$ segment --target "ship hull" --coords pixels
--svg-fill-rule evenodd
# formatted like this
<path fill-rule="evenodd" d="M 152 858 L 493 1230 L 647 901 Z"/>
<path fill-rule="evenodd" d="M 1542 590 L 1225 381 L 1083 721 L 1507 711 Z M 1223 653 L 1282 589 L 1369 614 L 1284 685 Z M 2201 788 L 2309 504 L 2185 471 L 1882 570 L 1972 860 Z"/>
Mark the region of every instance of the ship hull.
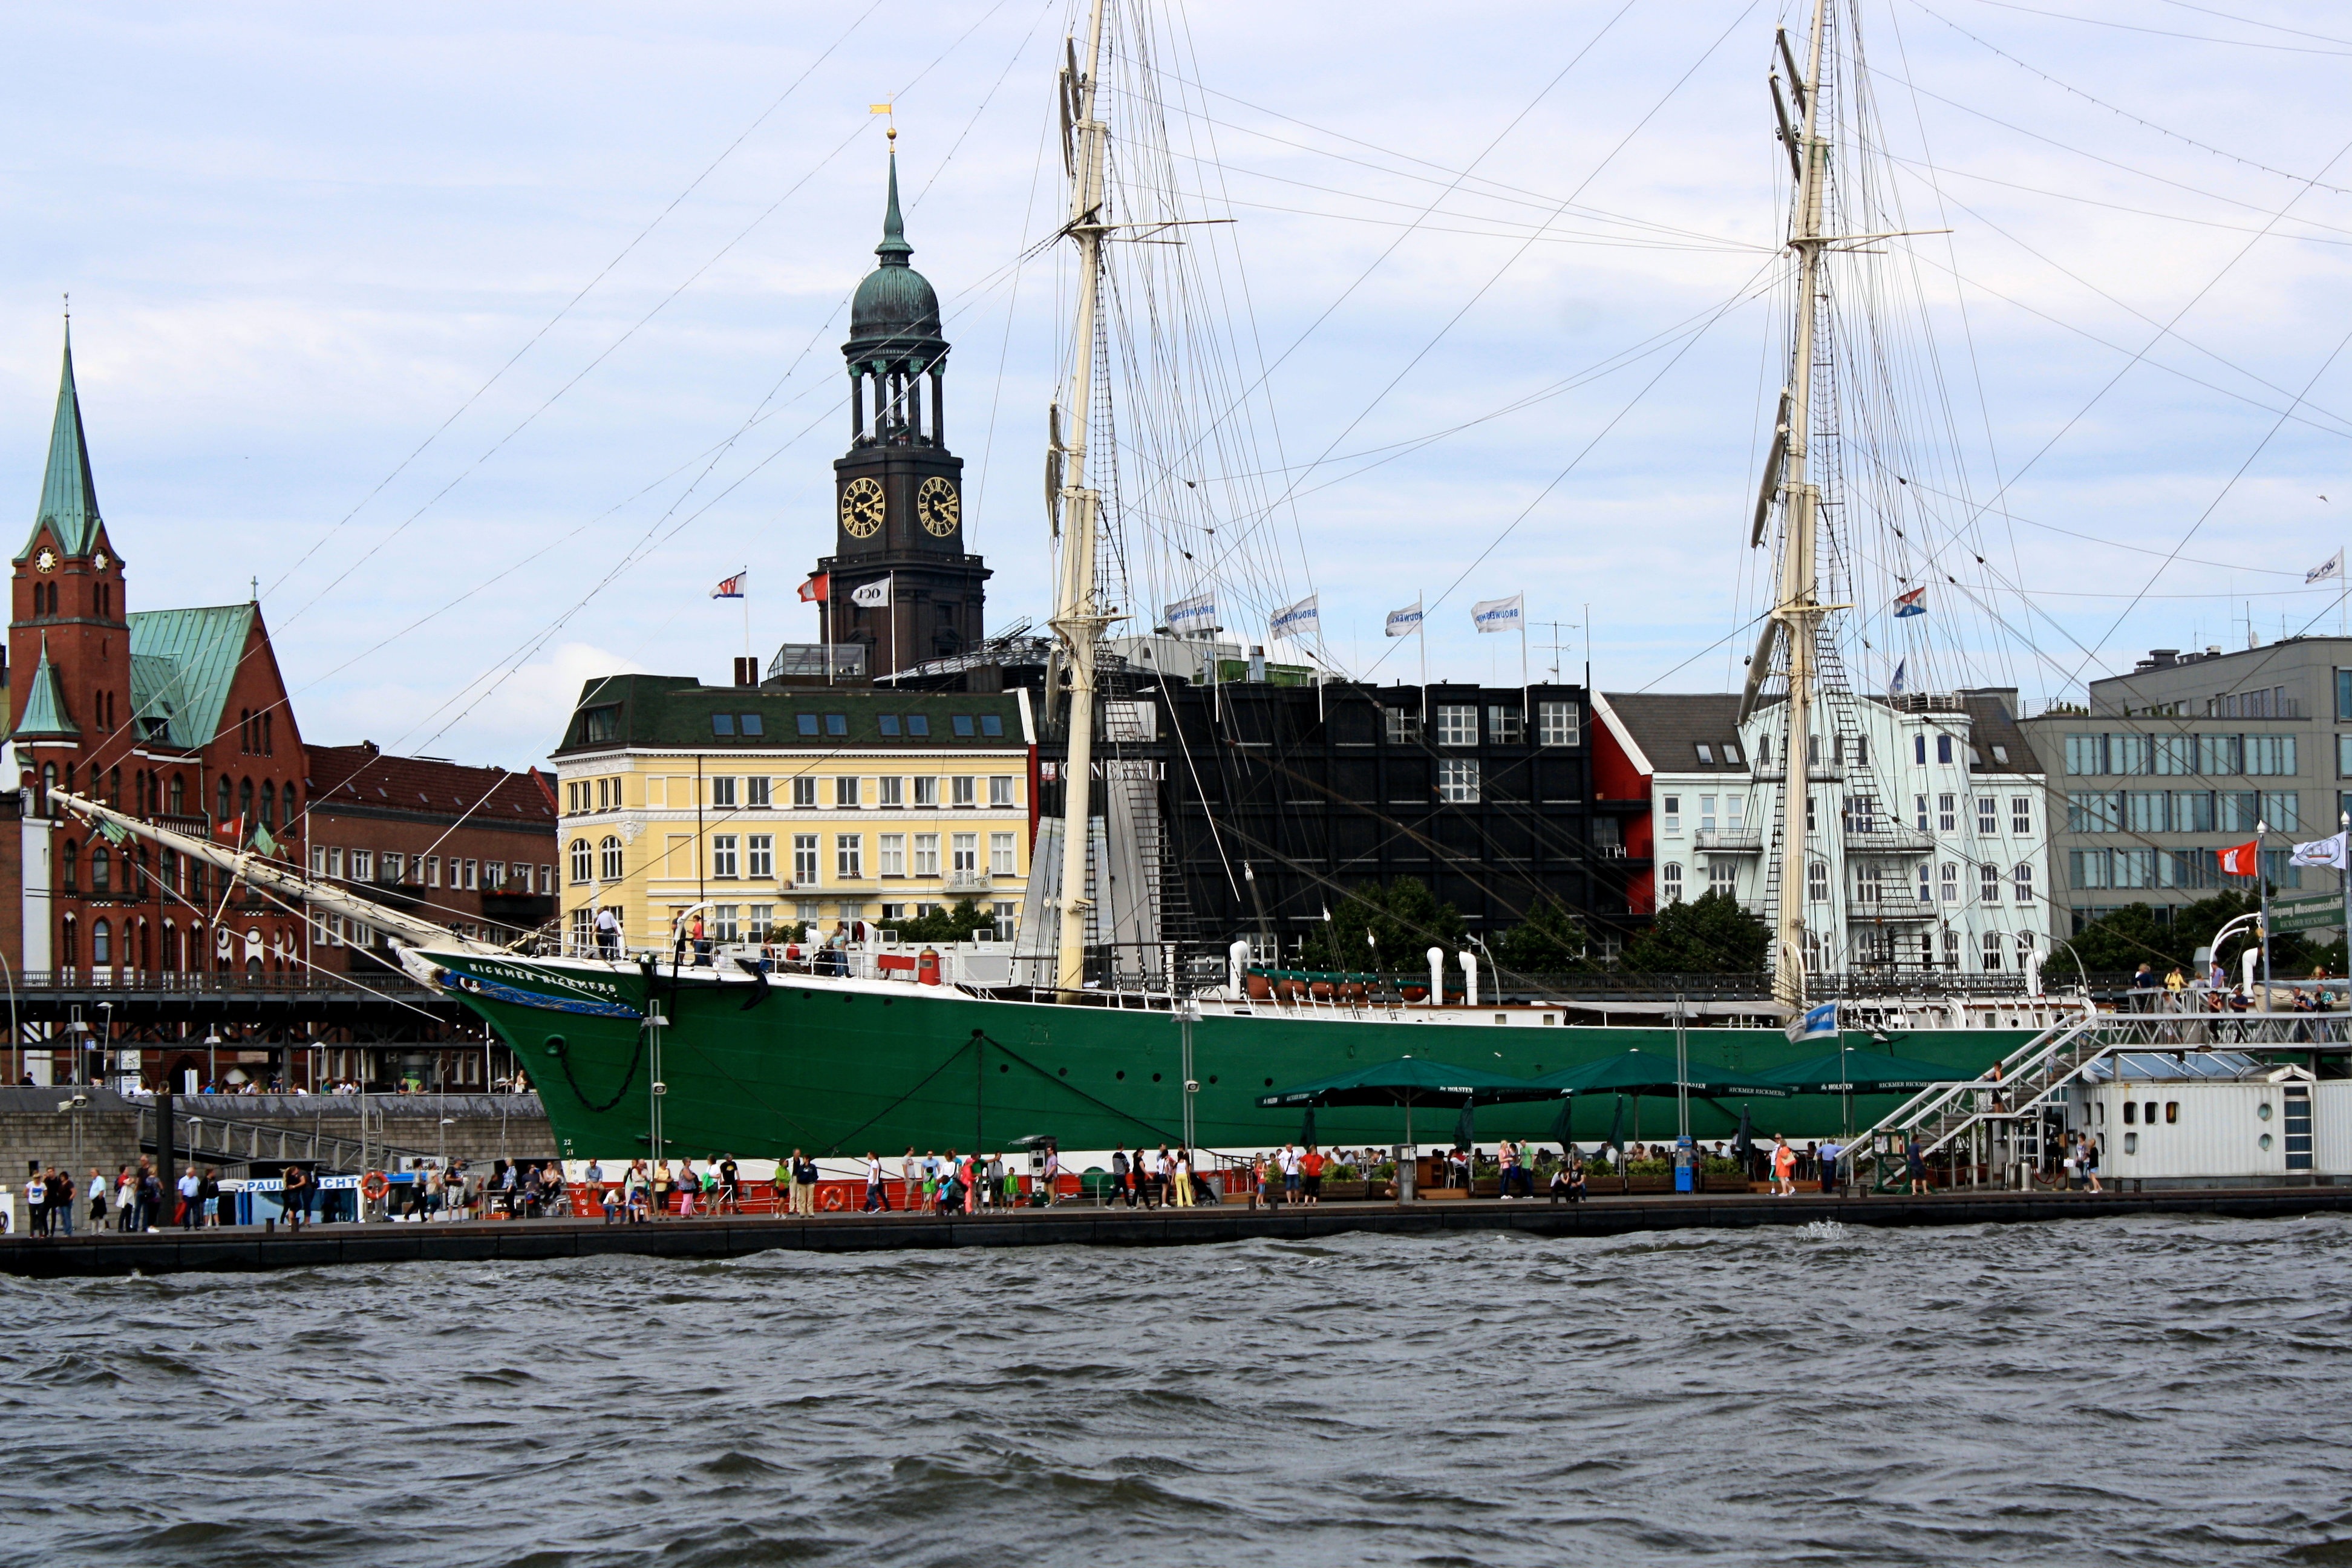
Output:
<path fill-rule="evenodd" d="M 1073 1151 L 1183 1142 L 1187 1027 L 1173 1012 L 1001 1000 L 930 987 L 780 974 L 763 984 L 691 969 L 673 974 L 562 961 L 489 959 L 435 952 L 453 991 L 499 1031 L 536 1082 L 559 1146 L 569 1158 L 635 1158 L 650 1145 L 651 1087 L 658 1071 L 664 1149 L 694 1157 L 861 1156 L 870 1151 L 1003 1149 L 1041 1134 Z M 1426 1022 L 1401 1014 L 1302 1017 L 1270 1007 L 1244 1015 L 1211 1013 L 1190 1024 L 1193 1142 L 1209 1149 L 1256 1150 L 1299 1138 L 1300 1112 L 1259 1109 L 1256 1096 L 1408 1054 L 1528 1078 L 1633 1048 L 1674 1056 L 1672 1026 L 1541 1026 L 1539 1008 L 1465 1015 L 1480 1022 Z M 1811 1095 L 1748 1101 L 1756 1135 L 1812 1140 L 1874 1121 L 1904 1097 Z M 1444 1142 L 1454 1132 L 1454 1110 L 1362 1108 L 1318 1110 L 1315 1137 L 1327 1147 Z M 1753 1072 L 1820 1052 L 1820 1041 L 1792 1044 L 1780 1028 L 1705 1027 L 1688 1031 L 1692 1058 Z M 1902 1054 L 1952 1065 L 1955 1078 L 1971 1078 L 2036 1032 L 2028 1027 L 1905 1031 Z M 1546 1138 L 1556 1126 L 1556 1102 L 1479 1108 L 1479 1138 Z M 1623 1141 L 1671 1139 L 1677 1116 L 1670 1098 L 1629 1102 L 1618 1131 Z M 1578 1097 L 1570 1133 L 1587 1142 L 1608 1136 L 1620 1112 L 1616 1096 Z M 1693 1100 L 1692 1132 L 1705 1142 L 1730 1137 L 1742 1102 Z M 649 1009 L 667 1022 L 649 1032 L 641 1020 Z"/>

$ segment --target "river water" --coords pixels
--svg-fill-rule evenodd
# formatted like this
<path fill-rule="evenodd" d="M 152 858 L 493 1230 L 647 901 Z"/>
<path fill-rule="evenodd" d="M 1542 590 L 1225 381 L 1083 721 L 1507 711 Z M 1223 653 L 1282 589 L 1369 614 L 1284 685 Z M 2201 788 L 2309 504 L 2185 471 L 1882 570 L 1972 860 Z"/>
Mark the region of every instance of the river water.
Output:
<path fill-rule="evenodd" d="M 780 1253 L 715 1266 L 610 1259 L 509 1267 L 415 1264 L 265 1276 L 0 1284 L 7 1445 L 0 1561 L 21 1565 L 477 1564 L 518 1568 L 713 1564 L 1633 1564 L 1661 1561 L 2028 1563 L 2352 1563 L 2352 1324 L 2343 1297 L 2352 1219 L 2243 1222 L 2157 1218 L 1895 1233 L 1830 1226 L 1560 1242 L 1496 1235 L 1137 1250 L 1042 1249 L 827 1258 Z"/>

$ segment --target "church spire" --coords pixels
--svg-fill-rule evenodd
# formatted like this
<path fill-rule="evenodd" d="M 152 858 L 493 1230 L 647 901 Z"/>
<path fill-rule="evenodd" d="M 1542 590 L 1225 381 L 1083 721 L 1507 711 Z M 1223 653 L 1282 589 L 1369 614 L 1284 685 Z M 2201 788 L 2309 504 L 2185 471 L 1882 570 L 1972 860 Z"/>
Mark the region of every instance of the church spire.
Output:
<path fill-rule="evenodd" d="M 896 128 L 889 129 L 888 192 L 884 237 L 875 252 L 884 266 L 907 267 L 913 248 L 906 240 L 899 200 L 895 153 Z"/>
<path fill-rule="evenodd" d="M 67 325 L 60 385 L 35 532 L 47 524 L 66 557 L 86 555 L 94 548 L 101 523 L 79 407 L 72 359 L 69 317 Z"/>

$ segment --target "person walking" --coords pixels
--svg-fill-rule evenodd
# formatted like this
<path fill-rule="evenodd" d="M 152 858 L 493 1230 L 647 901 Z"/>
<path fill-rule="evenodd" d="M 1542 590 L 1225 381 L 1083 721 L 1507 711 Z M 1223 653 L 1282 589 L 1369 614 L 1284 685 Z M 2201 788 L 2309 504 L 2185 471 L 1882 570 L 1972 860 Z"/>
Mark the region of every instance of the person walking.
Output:
<path fill-rule="evenodd" d="M 740 1215 L 741 1179 L 740 1166 L 730 1152 L 722 1157 L 717 1167 L 719 1185 L 717 1208 L 719 1212 Z"/>
<path fill-rule="evenodd" d="M 119 1233 L 129 1234 L 133 1230 L 136 1213 L 138 1186 L 131 1166 L 120 1166 L 115 1185 L 116 1226 Z"/>
<path fill-rule="evenodd" d="M 2090 1194 L 2099 1194 L 2103 1192 L 2098 1177 L 2099 1150 L 2095 1134 L 2086 1131 L 2084 1135 L 2081 1158 L 2085 1187 Z"/>
<path fill-rule="evenodd" d="M 58 1167 L 55 1171 L 47 1194 L 53 1232 L 67 1238 L 72 1237 L 78 1192 L 69 1167 Z"/>
<path fill-rule="evenodd" d="M 866 1159 L 866 1195 L 862 1212 L 888 1212 L 883 1163 L 877 1154 L 869 1150 Z"/>
<path fill-rule="evenodd" d="M 901 1194 L 900 1198 L 900 1213 L 915 1212 L 919 1199 L 921 1165 L 913 1147 L 909 1144 L 900 1163 Z"/>
<path fill-rule="evenodd" d="M 600 907 L 595 917 L 595 931 L 599 957 L 608 961 L 617 960 L 620 950 L 620 926 L 616 913 L 610 906 Z"/>
<path fill-rule="evenodd" d="M 695 956 L 694 967 L 709 967 L 711 943 L 707 935 L 703 916 L 698 911 L 692 918 L 688 933 L 688 940 Z"/>
<path fill-rule="evenodd" d="M 665 1157 L 656 1161 L 651 1173 L 650 1183 L 652 1211 L 656 1217 L 667 1217 L 669 1211 L 669 1200 L 675 1183 L 673 1172 Z"/>
<path fill-rule="evenodd" d="M 700 1191 L 700 1179 L 693 1168 L 690 1157 L 682 1159 L 677 1179 L 679 1195 L 679 1214 L 681 1217 L 692 1217 L 696 1211 L 696 1203 Z"/>
<path fill-rule="evenodd" d="M 1303 1194 L 1302 1186 L 1303 1177 L 1298 1152 L 1294 1145 L 1286 1142 L 1278 1152 L 1277 1158 L 1283 1177 L 1283 1201 L 1286 1205 L 1295 1205 L 1301 1202 Z"/>
<path fill-rule="evenodd" d="M 1787 1142 L 1785 1135 L 1776 1133 L 1770 1157 L 1776 1196 L 1790 1196 L 1795 1194 L 1793 1176 L 1796 1162 L 1796 1153 Z"/>

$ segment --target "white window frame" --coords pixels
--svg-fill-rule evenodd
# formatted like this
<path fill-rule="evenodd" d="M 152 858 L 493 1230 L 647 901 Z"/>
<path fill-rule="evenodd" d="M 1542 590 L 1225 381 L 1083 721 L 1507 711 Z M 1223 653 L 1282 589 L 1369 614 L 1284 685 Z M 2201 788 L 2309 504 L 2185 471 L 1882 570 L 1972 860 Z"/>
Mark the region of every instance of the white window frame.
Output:
<path fill-rule="evenodd" d="M 1478 720 L 1476 705 L 1441 704 L 1437 706 L 1438 744 L 1449 746 L 1475 746 L 1478 742 Z"/>
<path fill-rule="evenodd" d="M 1438 794 L 1440 801 L 1446 804 L 1476 804 L 1480 799 L 1481 780 L 1479 760 L 1475 758 L 1457 759 L 1440 759 Z"/>
<path fill-rule="evenodd" d="M 820 856 L 820 836 L 814 833 L 800 833 L 793 836 L 793 881 L 797 889 L 819 886 L 821 873 Z"/>
<path fill-rule="evenodd" d="M 835 834 L 836 877 L 842 881 L 863 881 L 863 834 Z"/>
<path fill-rule="evenodd" d="M 1017 875 L 1017 843 L 1015 834 L 1011 832 L 994 832 L 990 835 L 990 874 L 998 877 Z"/>
<path fill-rule="evenodd" d="M 940 874 L 940 834 L 934 832 L 913 835 L 911 876 L 935 879 Z"/>
<path fill-rule="evenodd" d="M 877 875 L 885 879 L 903 878 L 906 874 L 907 854 L 906 844 L 907 835 L 903 833 L 885 833 L 877 836 Z"/>

